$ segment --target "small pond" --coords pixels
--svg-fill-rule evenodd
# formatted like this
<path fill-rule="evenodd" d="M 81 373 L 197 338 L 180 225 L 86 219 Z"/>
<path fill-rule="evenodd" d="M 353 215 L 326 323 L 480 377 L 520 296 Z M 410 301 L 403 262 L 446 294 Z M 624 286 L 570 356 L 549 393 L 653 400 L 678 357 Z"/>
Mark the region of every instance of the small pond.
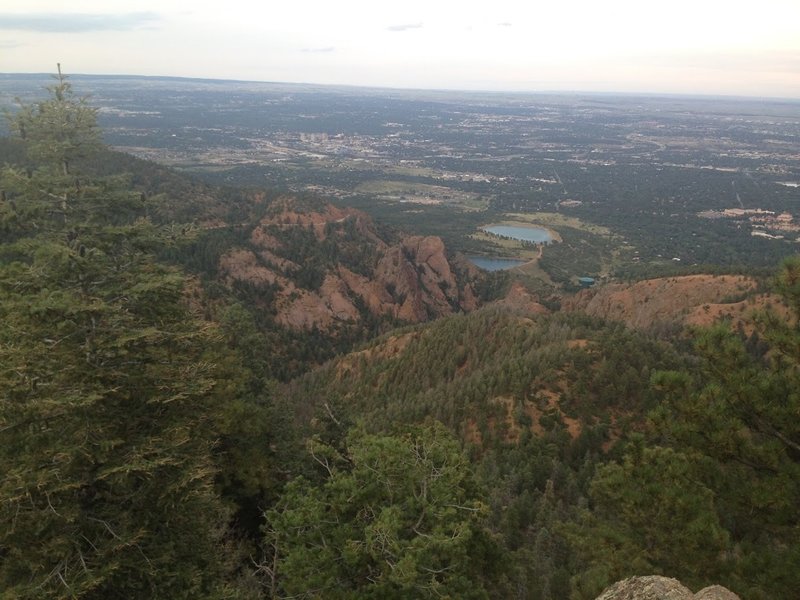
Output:
<path fill-rule="evenodd" d="M 518 259 L 496 258 L 481 256 L 467 256 L 468 259 L 479 268 L 489 271 L 493 271 L 509 269 L 525 264 L 527 261 Z"/>
<path fill-rule="evenodd" d="M 533 226 L 521 226 L 499 225 L 494 224 L 480 228 L 484 231 L 493 234 L 518 240 L 539 243 L 548 243 L 554 240 L 551 235 L 546 229 Z"/>

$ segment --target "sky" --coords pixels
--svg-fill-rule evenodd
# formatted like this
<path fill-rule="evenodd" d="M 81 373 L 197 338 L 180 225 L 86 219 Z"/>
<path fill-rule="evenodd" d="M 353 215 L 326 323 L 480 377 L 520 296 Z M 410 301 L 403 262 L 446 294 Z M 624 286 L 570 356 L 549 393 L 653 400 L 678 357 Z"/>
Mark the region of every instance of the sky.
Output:
<path fill-rule="evenodd" d="M 260 0 L 4 0 L 0 6 L 0 73 L 53 72 L 58 61 L 68 73 L 153 75 L 411 88 L 526 91 L 582 91 L 729 95 L 800 98 L 800 0 L 482 0 Z"/>

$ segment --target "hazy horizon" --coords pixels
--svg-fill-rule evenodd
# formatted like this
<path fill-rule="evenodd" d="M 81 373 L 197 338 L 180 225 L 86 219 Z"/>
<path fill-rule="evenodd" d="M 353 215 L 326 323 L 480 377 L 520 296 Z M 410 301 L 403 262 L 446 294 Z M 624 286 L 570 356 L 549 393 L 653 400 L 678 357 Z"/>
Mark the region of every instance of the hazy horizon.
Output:
<path fill-rule="evenodd" d="M 800 98 L 800 39 L 795 30 L 800 18 L 800 3 L 789 0 L 763 0 L 755 11 L 751 2 L 675 0 L 669 3 L 643 3 L 630 0 L 612 0 L 603 4 L 581 0 L 566 0 L 557 6 L 531 6 L 508 0 L 497 0 L 491 3 L 408 0 L 400 5 L 383 5 L 357 0 L 326 3 L 314 0 L 277 6 L 256 5 L 242 0 L 228 0 L 223 11 L 212 1 L 78 0 L 66 10 L 61 0 L 10 0 L 0 12 L 0 73 L 47 73 L 60 61 L 67 73 L 152 76 L 406 89 L 502 92 L 563 92 Z"/>
<path fill-rule="evenodd" d="M 523 96 L 527 95 L 558 96 L 584 95 L 589 96 L 675 98 L 695 99 L 700 100 L 706 99 L 753 100 L 800 102 L 800 97 L 758 95 L 673 92 L 628 91 L 577 89 L 494 89 L 437 87 L 411 87 L 326 83 L 310 81 L 288 81 L 243 79 L 172 75 L 145 75 L 125 73 L 71 73 L 62 65 L 63 72 L 69 79 L 82 78 L 131 78 L 196 81 L 200 82 L 287 86 L 341 88 L 352 88 L 356 90 L 384 90 L 392 92 L 450 93 L 503 95 L 503 94 Z M 37 72 L 0 72 L 0 77 L 54 77 L 57 71 L 57 64 L 52 70 Z"/>

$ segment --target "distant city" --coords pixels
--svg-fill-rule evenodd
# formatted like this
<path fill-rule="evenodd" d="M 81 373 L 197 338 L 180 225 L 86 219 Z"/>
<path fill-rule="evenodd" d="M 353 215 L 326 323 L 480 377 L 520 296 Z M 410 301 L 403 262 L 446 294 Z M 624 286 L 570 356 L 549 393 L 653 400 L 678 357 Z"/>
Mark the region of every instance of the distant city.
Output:
<path fill-rule="evenodd" d="M 718 263 L 733 259 L 772 265 L 778 256 L 797 250 L 800 228 L 800 102 L 749 99 L 591 94 L 529 94 L 386 90 L 365 88 L 130 77 L 75 76 L 72 81 L 77 92 L 90 94 L 108 143 L 119 150 L 183 170 L 217 183 L 274 188 L 310 193 L 363 208 L 402 226 L 433 206 L 459 213 L 556 213 L 611 230 L 624 250 L 614 261 Z M 1 75 L 0 104 L 11 107 L 14 97 L 34 98 L 48 82 L 45 76 Z M 468 246 L 468 235 L 454 240 Z"/>

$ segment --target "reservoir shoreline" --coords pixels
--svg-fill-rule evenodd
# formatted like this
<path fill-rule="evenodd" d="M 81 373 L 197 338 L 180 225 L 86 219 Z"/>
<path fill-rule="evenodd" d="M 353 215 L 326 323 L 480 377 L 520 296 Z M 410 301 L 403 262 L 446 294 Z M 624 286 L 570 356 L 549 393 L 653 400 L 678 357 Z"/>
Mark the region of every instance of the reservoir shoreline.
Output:
<path fill-rule="evenodd" d="M 536 263 L 541 256 L 542 246 L 555 242 L 561 242 L 562 238 L 557 232 L 551 229 L 537 224 L 506 220 L 481 226 L 477 229 L 484 234 L 522 242 L 532 243 L 538 245 L 538 256 L 533 258 L 518 256 L 471 255 L 467 257 L 472 263 L 482 269 L 491 271 L 512 269 L 532 263 Z"/>
<path fill-rule="evenodd" d="M 562 242 L 561 236 L 555 230 L 539 225 L 514 221 L 501 221 L 482 226 L 478 229 L 486 233 L 507 237 L 521 241 L 528 241 L 538 243 Z M 526 229 L 532 233 L 526 234 Z"/>

